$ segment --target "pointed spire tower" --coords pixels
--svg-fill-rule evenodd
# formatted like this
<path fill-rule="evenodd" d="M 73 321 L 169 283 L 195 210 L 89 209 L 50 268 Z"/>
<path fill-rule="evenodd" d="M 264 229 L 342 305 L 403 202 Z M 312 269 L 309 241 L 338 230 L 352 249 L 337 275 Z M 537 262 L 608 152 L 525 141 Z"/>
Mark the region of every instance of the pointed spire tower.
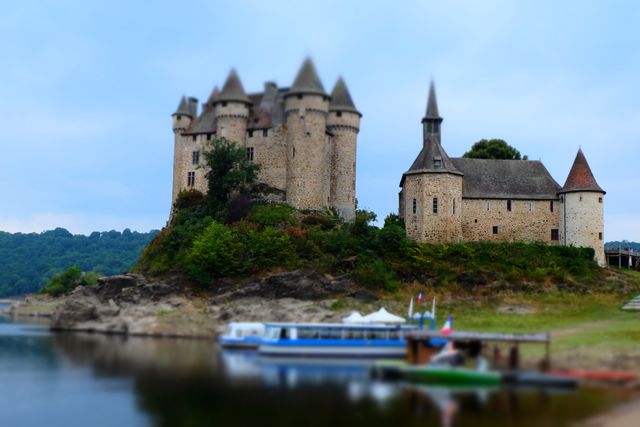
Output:
<path fill-rule="evenodd" d="M 311 94 L 326 97 L 327 95 L 311 58 L 307 57 L 304 61 L 290 89 L 285 96 Z"/>
<path fill-rule="evenodd" d="M 187 129 L 188 129 L 194 117 L 187 97 L 183 95 L 180 100 L 179 104 L 176 110 L 172 115 L 172 120 L 173 130 L 176 135 L 183 133 Z"/>
<path fill-rule="evenodd" d="M 238 75 L 234 69 L 231 69 L 221 91 L 215 95 L 213 102 L 216 125 L 216 131 L 217 135 L 231 140 L 242 146 L 246 144 L 246 136 L 249 113 L 251 102 L 245 91 Z"/>
<path fill-rule="evenodd" d="M 561 244 L 593 248 L 595 252 L 595 258 L 599 265 L 606 266 L 603 231 L 604 223 L 604 199 L 605 191 L 599 186 L 581 149 L 579 149 L 566 181 L 559 193 L 561 206 L 560 219 L 560 236 Z"/>
<path fill-rule="evenodd" d="M 457 169 L 441 145 L 440 126 L 443 120 L 439 114 L 434 83 L 431 81 L 426 111 L 422 120 L 423 128 L 423 147 L 408 171 L 403 174 L 400 184 L 401 190 L 399 196 L 399 215 L 405 221 L 407 234 L 412 239 L 423 242 L 457 242 L 462 240 L 462 218 L 461 220 L 463 174 Z"/>
<path fill-rule="evenodd" d="M 329 98 L 325 91 L 311 59 L 306 57 L 290 88 L 284 95 L 284 101 L 285 121 L 287 129 L 287 176 L 288 181 L 286 198 L 288 203 L 297 208 L 304 209 L 319 209 L 330 206 L 330 180 L 327 173 L 327 166 L 330 161 L 329 139 L 327 135 L 327 119 L 329 112 Z"/>
<path fill-rule="evenodd" d="M 357 135 L 359 131 L 361 113 L 357 110 L 344 80 L 341 76 L 337 81 L 331 93 L 331 99 L 327 121 L 327 129 L 331 134 L 331 172 L 330 195 L 330 205 L 335 208 L 346 221 L 351 221 L 355 219 L 355 198 Z"/>
<path fill-rule="evenodd" d="M 439 141 L 441 140 L 440 133 L 441 124 L 443 119 L 439 114 L 436 93 L 433 79 L 430 84 L 427 106 L 425 115 L 422 120 L 424 136 L 426 141 L 428 135 L 435 135 Z"/>

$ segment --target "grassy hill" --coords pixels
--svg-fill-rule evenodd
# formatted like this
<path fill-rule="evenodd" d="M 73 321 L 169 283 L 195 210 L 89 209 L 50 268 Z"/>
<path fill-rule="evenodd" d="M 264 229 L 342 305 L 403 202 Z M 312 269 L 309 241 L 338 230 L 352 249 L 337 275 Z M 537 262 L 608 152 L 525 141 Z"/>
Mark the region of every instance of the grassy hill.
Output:
<path fill-rule="evenodd" d="M 347 275 L 359 284 L 378 289 L 393 290 L 408 284 L 421 284 L 438 287 L 459 286 L 469 290 L 514 290 L 535 292 L 547 289 L 580 290 L 593 285 L 603 287 L 607 273 L 593 262 L 593 249 L 536 244 L 475 242 L 448 244 L 421 244 L 406 238 L 403 225 L 396 215 L 387 216 L 382 228 L 370 226 L 375 217 L 371 212 L 358 211 L 355 223 L 343 223 L 332 211 L 320 212 L 298 211 L 284 204 L 259 204 L 248 207 L 242 219 L 221 223 L 208 216 L 204 196 L 193 193 L 184 195 L 177 203 L 178 209 L 172 223 L 159 234 L 144 251 L 136 270 L 153 274 L 163 274 L 175 271 L 185 273 L 195 283 L 205 288 L 216 286 L 217 279 L 224 277 L 239 277 L 293 269 L 312 269 L 335 275 Z"/>

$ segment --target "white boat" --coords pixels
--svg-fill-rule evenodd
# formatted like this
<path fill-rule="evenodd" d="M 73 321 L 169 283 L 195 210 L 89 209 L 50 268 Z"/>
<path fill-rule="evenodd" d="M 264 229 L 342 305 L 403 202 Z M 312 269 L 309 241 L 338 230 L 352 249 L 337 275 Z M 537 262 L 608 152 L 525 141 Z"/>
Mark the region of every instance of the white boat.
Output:
<path fill-rule="evenodd" d="M 404 358 L 407 352 L 405 335 L 409 332 L 417 330 L 419 326 L 413 325 L 383 324 L 351 324 L 301 323 L 265 323 L 266 331 L 258 349 L 260 356 L 299 357 L 351 357 L 362 358 L 366 357 L 375 358 Z"/>
<path fill-rule="evenodd" d="M 257 349 L 263 339 L 265 332 L 265 324 L 256 322 L 230 322 L 227 326 L 224 334 L 220 335 L 218 339 L 219 344 L 224 348 L 251 349 Z"/>

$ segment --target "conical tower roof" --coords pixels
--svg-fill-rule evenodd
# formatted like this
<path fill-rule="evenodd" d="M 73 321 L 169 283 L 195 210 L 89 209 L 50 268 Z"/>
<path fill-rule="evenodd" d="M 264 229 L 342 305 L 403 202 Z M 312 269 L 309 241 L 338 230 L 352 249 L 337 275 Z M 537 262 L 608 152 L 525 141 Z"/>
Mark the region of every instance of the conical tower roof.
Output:
<path fill-rule="evenodd" d="M 327 95 L 318 75 L 312 60 L 310 58 L 306 58 L 301 67 L 294 81 L 294 82 L 287 95 L 300 94 L 314 94 L 326 96 Z"/>
<path fill-rule="evenodd" d="M 361 115 L 355 106 L 347 87 L 345 82 L 341 76 L 337 81 L 331 93 L 330 111 L 339 111 L 352 112 Z"/>
<path fill-rule="evenodd" d="M 597 183 L 594 177 L 582 150 L 579 149 L 573 164 L 566 181 L 559 193 L 576 192 L 586 191 L 587 192 L 597 192 L 606 193 Z"/>
<path fill-rule="evenodd" d="M 428 99 L 425 117 L 423 118 L 423 122 L 427 120 L 436 120 L 443 121 L 439 114 L 436 95 L 434 82 L 431 80 Z"/>
<path fill-rule="evenodd" d="M 220 93 L 218 86 L 216 84 L 213 89 L 207 101 L 207 104 L 211 106 L 217 99 Z"/>
<path fill-rule="evenodd" d="M 193 116 L 188 102 L 185 96 L 182 96 L 182 97 L 179 104 L 177 109 L 173 115 L 183 115 L 188 116 L 193 118 Z"/>
<path fill-rule="evenodd" d="M 241 102 L 245 103 L 250 104 L 251 102 L 247 96 L 242 84 L 235 70 L 236 69 L 232 69 L 229 74 L 223 86 L 222 91 L 218 95 L 215 101 L 216 103 L 225 101 L 237 102 Z"/>

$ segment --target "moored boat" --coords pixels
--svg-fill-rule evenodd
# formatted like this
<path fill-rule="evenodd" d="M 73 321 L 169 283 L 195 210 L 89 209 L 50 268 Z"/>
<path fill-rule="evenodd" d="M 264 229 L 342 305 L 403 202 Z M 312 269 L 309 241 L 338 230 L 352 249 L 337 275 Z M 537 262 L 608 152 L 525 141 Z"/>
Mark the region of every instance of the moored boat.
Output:
<path fill-rule="evenodd" d="M 327 357 L 383 358 L 389 359 L 406 357 L 406 334 L 418 329 L 418 325 L 358 324 L 289 323 L 267 323 L 265 335 L 259 347 L 259 354 L 266 356 Z"/>
<path fill-rule="evenodd" d="M 224 334 L 220 335 L 218 339 L 219 344 L 224 348 L 230 349 L 234 348 L 239 349 L 249 349 L 256 350 L 261 343 L 265 333 L 265 326 L 263 323 L 253 322 L 230 322 L 227 326 Z"/>

